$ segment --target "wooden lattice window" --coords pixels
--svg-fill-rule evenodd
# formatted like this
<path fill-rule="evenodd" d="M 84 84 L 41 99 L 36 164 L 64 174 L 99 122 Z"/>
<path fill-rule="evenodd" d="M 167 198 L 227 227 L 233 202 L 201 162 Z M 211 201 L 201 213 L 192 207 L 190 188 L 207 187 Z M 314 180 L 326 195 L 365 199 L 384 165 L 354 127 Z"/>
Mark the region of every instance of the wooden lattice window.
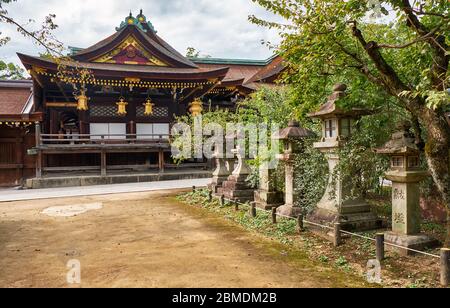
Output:
<path fill-rule="evenodd" d="M 165 118 L 169 117 L 169 108 L 167 107 L 154 107 L 153 110 L 153 115 L 149 116 L 147 116 L 144 114 L 145 110 L 145 107 L 143 106 L 137 106 L 136 111 L 136 116 L 139 117 L 144 118 L 142 117 L 155 118 Z"/>
<path fill-rule="evenodd" d="M 117 113 L 117 106 L 113 105 L 94 105 L 90 106 L 90 115 L 93 117 L 120 117 Z"/>

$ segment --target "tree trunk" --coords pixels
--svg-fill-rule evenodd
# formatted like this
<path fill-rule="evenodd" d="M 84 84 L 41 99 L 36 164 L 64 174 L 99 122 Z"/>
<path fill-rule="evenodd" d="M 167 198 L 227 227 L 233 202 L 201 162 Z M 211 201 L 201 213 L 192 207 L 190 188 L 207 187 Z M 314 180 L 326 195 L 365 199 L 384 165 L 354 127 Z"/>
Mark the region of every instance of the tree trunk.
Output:
<path fill-rule="evenodd" d="M 428 139 L 425 148 L 425 153 L 431 174 L 444 203 L 447 209 L 447 230 L 445 247 L 450 247 L 450 220 L 448 219 L 450 215 L 450 153 L 450 128 L 445 118 L 441 116 L 432 110 L 428 109 L 424 109 L 419 116 L 427 129 Z"/>

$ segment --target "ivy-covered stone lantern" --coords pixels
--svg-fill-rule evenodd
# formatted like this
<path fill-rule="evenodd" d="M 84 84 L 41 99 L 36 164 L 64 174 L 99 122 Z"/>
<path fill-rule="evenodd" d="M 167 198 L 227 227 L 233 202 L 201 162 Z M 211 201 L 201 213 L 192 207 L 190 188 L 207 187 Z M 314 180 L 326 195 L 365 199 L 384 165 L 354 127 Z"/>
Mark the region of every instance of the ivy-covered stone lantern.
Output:
<path fill-rule="evenodd" d="M 342 228 L 348 230 L 366 230 L 375 229 L 382 226 L 382 222 L 375 214 L 371 212 L 369 204 L 361 197 L 352 195 L 351 190 L 352 176 L 342 176 L 335 171 L 340 161 L 339 151 L 345 144 L 357 128 L 357 121 L 363 116 L 372 114 L 373 112 L 367 109 L 359 108 L 343 109 L 340 104 L 347 98 L 347 86 L 344 84 L 336 84 L 333 90 L 333 93 L 317 112 L 308 115 L 312 118 L 319 118 L 322 122 L 322 137 L 320 141 L 314 144 L 314 147 L 324 153 L 328 161 L 329 169 L 329 177 L 327 187 L 325 193 L 313 212 L 308 215 L 308 220 L 322 224 L 327 224 L 339 222 Z"/>
<path fill-rule="evenodd" d="M 277 209 L 278 213 L 285 216 L 296 217 L 302 213 L 302 209 L 298 205 L 298 200 L 299 194 L 295 189 L 296 185 L 295 180 L 294 164 L 296 156 L 302 152 L 299 140 L 314 136 L 314 133 L 300 126 L 298 122 L 294 121 L 290 121 L 288 127 L 278 132 L 273 138 L 282 141 L 284 146 L 284 153 L 277 156 L 279 159 L 285 162 L 285 204 Z"/>

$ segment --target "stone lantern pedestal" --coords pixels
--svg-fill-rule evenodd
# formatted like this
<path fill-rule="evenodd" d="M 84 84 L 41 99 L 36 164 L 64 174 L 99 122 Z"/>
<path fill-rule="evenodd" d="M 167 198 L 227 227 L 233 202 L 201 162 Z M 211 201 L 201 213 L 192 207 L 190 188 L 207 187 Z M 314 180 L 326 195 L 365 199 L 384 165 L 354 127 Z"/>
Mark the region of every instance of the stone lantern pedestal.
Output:
<path fill-rule="evenodd" d="M 222 185 L 228 178 L 231 174 L 234 168 L 234 159 L 229 159 L 220 157 L 220 154 L 217 150 L 214 155 L 216 163 L 216 168 L 212 175 L 213 176 L 211 181 L 208 185 L 208 189 L 214 194 L 212 195 L 218 196 L 222 195 Z"/>
<path fill-rule="evenodd" d="M 382 222 L 370 209 L 370 205 L 361 197 L 351 195 L 351 177 L 344 177 L 339 175 L 335 175 L 335 171 L 340 159 L 339 154 L 339 149 L 343 147 L 346 141 L 357 128 L 355 122 L 362 116 L 371 114 L 370 111 L 358 108 L 347 110 L 341 109 L 337 103 L 342 99 L 346 97 L 346 85 L 342 84 L 337 84 L 334 88 L 334 93 L 329 97 L 327 102 L 323 105 L 318 112 L 309 115 L 310 117 L 322 119 L 322 140 L 313 145 L 326 155 L 329 167 L 329 177 L 327 187 L 324 195 L 317 205 L 315 210 L 307 216 L 307 220 L 320 224 L 328 225 L 339 222 L 342 229 L 350 231 L 360 231 L 376 229 L 382 227 Z"/>
<path fill-rule="evenodd" d="M 281 192 L 276 191 L 274 180 L 275 177 L 274 174 L 276 170 L 272 169 L 265 165 L 260 167 L 259 173 L 260 181 L 259 189 L 254 192 L 254 197 L 256 205 L 259 208 L 267 210 L 277 207 L 283 204 L 283 196 Z"/>
<path fill-rule="evenodd" d="M 392 231 L 385 234 L 385 242 L 400 246 L 417 250 L 436 247 L 440 242 L 426 235 L 421 233 L 420 186 L 420 182 L 429 176 L 428 172 L 420 169 L 420 149 L 416 146 L 414 135 L 410 133 L 410 126 L 407 122 L 401 125 L 401 131 L 393 134 L 392 139 L 381 148 L 375 150 L 376 153 L 389 155 L 391 159 L 391 168 L 386 174 L 386 178 L 392 181 Z M 403 255 L 410 255 L 415 253 L 399 248 L 395 248 L 389 247 Z"/>
<path fill-rule="evenodd" d="M 237 149 L 232 152 L 237 156 L 238 162 L 236 167 L 232 173 L 222 185 L 222 193 L 225 198 L 231 200 L 241 202 L 250 202 L 254 200 L 254 189 L 250 187 L 246 180 L 252 171 L 248 165 L 246 164 L 245 159 L 240 152 L 239 146 Z"/>

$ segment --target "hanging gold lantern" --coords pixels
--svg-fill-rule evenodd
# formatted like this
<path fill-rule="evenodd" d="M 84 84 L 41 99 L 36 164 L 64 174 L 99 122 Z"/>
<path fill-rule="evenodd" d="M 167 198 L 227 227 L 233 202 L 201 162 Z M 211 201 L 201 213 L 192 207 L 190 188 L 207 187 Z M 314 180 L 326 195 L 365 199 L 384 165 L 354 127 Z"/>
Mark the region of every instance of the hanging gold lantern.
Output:
<path fill-rule="evenodd" d="M 146 116 L 150 116 L 154 114 L 154 113 L 153 109 L 154 105 L 150 99 L 148 98 L 144 104 L 145 109 L 144 114 Z"/>
<path fill-rule="evenodd" d="M 119 101 L 116 104 L 118 107 L 117 113 L 118 115 L 123 116 L 127 115 L 127 112 L 126 107 L 128 104 L 124 99 L 122 96 Z"/>
<path fill-rule="evenodd" d="M 80 95 L 74 97 L 77 101 L 77 110 L 83 111 L 87 111 L 88 109 L 88 98 L 85 93 L 85 89 L 83 87 L 80 91 Z"/>
<path fill-rule="evenodd" d="M 202 101 L 198 98 L 196 98 L 190 105 L 189 111 L 192 115 L 192 116 L 196 117 L 201 115 L 203 110 L 203 105 Z"/>

